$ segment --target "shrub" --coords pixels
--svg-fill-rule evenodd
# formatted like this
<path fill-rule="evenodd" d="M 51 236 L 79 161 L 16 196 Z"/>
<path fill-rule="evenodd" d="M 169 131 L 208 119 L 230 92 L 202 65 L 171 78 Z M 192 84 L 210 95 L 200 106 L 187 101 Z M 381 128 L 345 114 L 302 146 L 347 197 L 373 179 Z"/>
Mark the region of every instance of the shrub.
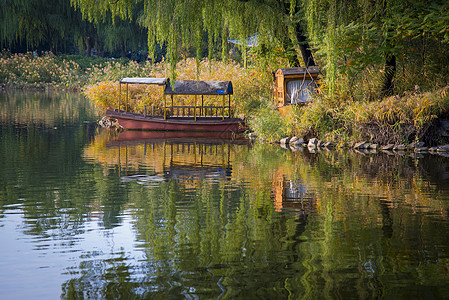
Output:
<path fill-rule="evenodd" d="M 268 101 L 263 103 L 266 104 L 259 107 L 258 111 L 248 118 L 248 123 L 251 129 L 255 132 L 257 136 L 270 142 L 277 141 L 286 136 L 292 133 L 291 123 L 287 122 L 290 119 L 282 117 L 278 110 Z"/>
<path fill-rule="evenodd" d="M 78 71 L 79 67 L 75 62 L 57 58 L 57 57 L 50 53 L 47 53 L 42 56 L 35 56 L 29 52 L 25 54 L 20 54 L 10 55 L 3 53 L 0 58 L 0 83 L 13 87 L 37 87 L 39 88 L 52 86 L 53 87 L 73 87 L 79 85 L 79 76 Z"/>
<path fill-rule="evenodd" d="M 176 68 L 178 80 L 198 80 L 217 81 L 232 80 L 234 94 L 231 98 L 231 104 L 235 109 L 236 114 L 250 115 L 252 110 L 258 108 L 271 87 L 271 82 L 263 71 L 255 69 L 245 69 L 235 62 L 231 61 L 226 62 L 204 59 L 197 64 L 195 59 L 189 58 L 178 63 Z M 118 101 L 119 79 L 123 77 L 167 77 L 169 68 L 168 64 L 163 62 L 155 64 L 148 63 L 142 64 L 131 62 L 125 65 L 115 62 L 111 62 L 101 67 L 94 66 L 89 71 L 91 84 L 85 87 L 84 92 L 87 97 L 92 100 L 101 108 L 117 108 Z M 143 86 L 135 85 L 129 85 L 129 96 L 128 111 L 143 112 L 144 106 L 160 106 L 162 102 L 162 92 L 159 87 L 148 85 Z M 194 96 L 176 96 L 176 102 L 185 105 L 191 105 L 199 99 Z M 204 105 L 210 105 L 220 100 L 215 96 L 204 96 Z M 123 100 L 126 95 L 122 94 Z"/>

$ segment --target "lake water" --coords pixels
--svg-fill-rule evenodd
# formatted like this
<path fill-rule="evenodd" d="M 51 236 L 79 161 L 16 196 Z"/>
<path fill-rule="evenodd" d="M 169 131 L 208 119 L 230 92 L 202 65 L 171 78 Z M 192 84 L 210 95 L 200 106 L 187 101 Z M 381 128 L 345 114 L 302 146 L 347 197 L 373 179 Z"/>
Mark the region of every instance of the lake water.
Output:
<path fill-rule="evenodd" d="M 276 145 L 252 144 L 239 137 L 213 136 L 147 132 L 126 132 L 118 134 L 97 128 L 94 108 L 78 94 L 10 91 L 0 93 L 0 299 L 98 299 L 102 298 L 209 299 L 364 299 L 368 298 L 403 299 L 443 299 L 449 297 L 449 158 L 442 155 L 420 155 L 380 153 L 368 154 L 336 150 L 313 153 L 283 149 Z"/>

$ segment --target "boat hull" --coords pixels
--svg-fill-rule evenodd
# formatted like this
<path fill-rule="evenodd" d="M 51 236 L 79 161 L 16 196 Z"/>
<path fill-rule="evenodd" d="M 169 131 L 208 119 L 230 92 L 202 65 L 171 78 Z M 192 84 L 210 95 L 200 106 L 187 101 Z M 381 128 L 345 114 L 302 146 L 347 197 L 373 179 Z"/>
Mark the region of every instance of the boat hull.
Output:
<path fill-rule="evenodd" d="M 163 117 L 147 116 L 140 114 L 126 112 L 113 110 L 106 110 L 106 116 L 117 120 L 117 121 L 123 128 L 133 130 L 173 131 L 199 131 L 222 132 L 241 132 L 247 129 L 243 119 L 236 118 L 206 117 L 198 118 L 195 120 L 191 117 L 175 117 L 164 119 Z"/>

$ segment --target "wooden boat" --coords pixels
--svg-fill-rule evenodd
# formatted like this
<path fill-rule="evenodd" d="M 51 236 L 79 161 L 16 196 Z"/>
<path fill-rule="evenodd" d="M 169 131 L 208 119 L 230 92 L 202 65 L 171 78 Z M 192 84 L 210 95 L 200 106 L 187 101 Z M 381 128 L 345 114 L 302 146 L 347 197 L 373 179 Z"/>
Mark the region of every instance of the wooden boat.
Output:
<path fill-rule="evenodd" d="M 179 80 L 172 84 L 168 78 L 123 78 L 120 80 L 119 103 L 119 108 L 114 110 L 110 109 L 106 111 L 106 116 L 110 119 L 115 119 L 122 128 L 133 130 L 179 131 L 239 132 L 243 132 L 246 128 L 245 123 L 243 119 L 232 117 L 231 98 L 230 98 L 233 93 L 233 89 L 231 81 L 205 81 Z M 122 84 L 126 84 L 126 103 L 128 103 L 128 88 L 129 84 L 150 84 L 164 86 L 163 102 L 160 107 L 163 113 L 155 116 L 153 108 L 151 115 L 146 113 L 146 107 L 144 114 L 128 112 L 120 109 L 122 97 L 121 88 Z M 192 106 L 174 106 L 174 97 L 176 95 L 195 95 L 195 104 Z M 204 95 L 221 96 L 222 101 L 220 106 L 204 106 Z M 167 105 L 166 95 L 171 97 L 171 106 Z M 201 96 L 201 103 L 197 103 L 197 96 Z"/>

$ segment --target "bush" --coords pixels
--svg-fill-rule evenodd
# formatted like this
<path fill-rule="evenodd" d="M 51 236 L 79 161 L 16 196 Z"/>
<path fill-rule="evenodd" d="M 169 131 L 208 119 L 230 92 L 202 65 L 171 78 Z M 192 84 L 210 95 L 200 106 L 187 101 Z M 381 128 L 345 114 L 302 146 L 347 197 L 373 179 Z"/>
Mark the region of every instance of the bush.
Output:
<path fill-rule="evenodd" d="M 0 83 L 13 87 L 37 87 L 39 88 L 52 86 L 53 87 L 74 87 L 79 85 L 79 66 L 75 62 L 57 58 L 57 57 L 50 53 L 40 56 L 34 56 L 34 53 L 29 52 L 25 54 L 8 55 L 7 53 L 2 53 L 0 60 Z"/>
<path fill-rule="evenodd" d="M 231 104 L 235 109 L 235 114 L 250 115 L 252 110 L 257 109 L 263 101 L 271 87 L 271 82 L 264 72 L 254 69 L 245 69 L 235 62 L 231 61 L 226 62 L 204 59 L 197 64 L 195 59 L 189 58 L 178 63 L 176 69 L 177 80 L 196 80 L 219 81 L 232 80 L 234 94 L 231 98 Z M 101 67 L 94 66 L 88 70 L 90 74 L 89 85 L 85 87 L 84 92 L 87 97 L 92 100 L 101 108 L 117 108 L 118 99 L 119 79 L 123 77 L 155 77 L 162 78 L 167 77 L 170 68 L 168 64 L 164 62 L 153 64 L 149 63 L 141 64 L 130 62 L 124 65 L 118 62 L 110 62 Z M 159 87 L 148 85 L 141 86 L 137 85 L 129 85 L 129 100 L 128 110 L 136 112 L 143 112 L 144 106 L 160 106 L 162 102 L 162 92 Z M 176 102 L 185 105 L 193 105 L 195 101 L 195 96 L 176 96 Z M 217 96 L 204 96 L 204 105 L 210 105 L 217 102 Z M 126 95 L 122 94 L 123 100 Z"/>
<path fill-rule="evenodd" d="M 292 124 L 288 122 L 289 118 L 282 117 L 278 110 L 266 100 L 265 105 L 260 106 L 256 113 L 248 118 L 248 123 L 251 129 L 255 132 L 257 136 L 270 142 L 277 141 L 286 136 L 292 133 Z"/>

